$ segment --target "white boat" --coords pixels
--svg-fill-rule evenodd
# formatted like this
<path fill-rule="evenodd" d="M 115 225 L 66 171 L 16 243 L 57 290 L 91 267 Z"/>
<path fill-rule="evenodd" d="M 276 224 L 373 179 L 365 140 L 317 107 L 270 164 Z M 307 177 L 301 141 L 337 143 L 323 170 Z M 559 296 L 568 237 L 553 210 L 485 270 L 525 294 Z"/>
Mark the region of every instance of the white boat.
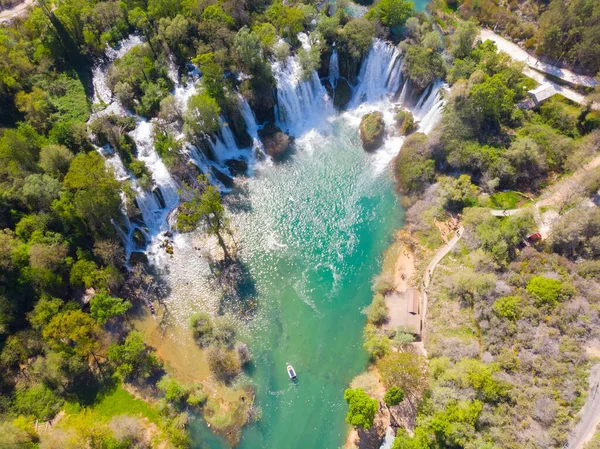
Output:
<path fill-rule="evenodd" d="M 287 371 L 289 376 L 291 380 L 295 380 L 297 376 L 295 371 L 292 365 L 288 363 L 287 367 Z"/>

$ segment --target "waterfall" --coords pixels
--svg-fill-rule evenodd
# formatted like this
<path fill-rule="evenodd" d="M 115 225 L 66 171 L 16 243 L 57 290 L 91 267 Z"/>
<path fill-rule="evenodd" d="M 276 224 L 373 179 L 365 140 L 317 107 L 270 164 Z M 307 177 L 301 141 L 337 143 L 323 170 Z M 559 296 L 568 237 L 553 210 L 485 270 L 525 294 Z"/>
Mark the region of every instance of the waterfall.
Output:
<path fill-rule="evenodd" d="M 177 187 L 166 167 L 155 150 L 152 135 L 153 127 L 152 123 L 140 118 L 135 129 L 130 134 L 136 144 L 138 151 L 137 159 L 143 162 L 152 175 L 154 189 L 150 191 L 139 189 L 136 196 L 136 200 L 151 238 L 168 229 L 167 219 L 170 212 L 176 208 L 179 202 Z"/>
<path fill-rule="evenodd" d="M 246 99 L 242 95 L 238 93 L 238 99 L 240 111 L 244 119 L 246 125 L 246 129 L 253 141 L 253 154 L 256 159 L 262 159 L 266 157 L 264 146 L 258 134 L 259 127 L 256 121 L 256 119 Z"/>
<path fill-rule="evenodd" d="M 153 187 L 150 191 L 141 187 L 134 175 L 127 170 L 118 154 L 110 148 L 99 149 L 105 158 L 107 166 L 113 169 L 116 179 L 120 181 L 128 179 L 135 194 L 135 201 L 142 215 L 143 223 L 132 223 L 127 215 L 127 211 L 123 208 L 125 229 L 117 226 L 118 231 L 123 240 L 127 256 L 137 249 L 133 239 L 136 228 L 145 235 L 147 243 L 152 243 L 153 239 L 161 232 L 169 229 L 168 216 L 177 206 L 179 202 L 179 196 L 177 192 L 177 186 L 154 148 L 152 131 L 153 127 L 152 123 L 136 115 L 136 127 L 130 134 L 136 144 L 138 153 L 136 158 L 143 162 L 152 176 Z M 134 47 L 143 43 L 141 36 L 133 35 L 120 42 L 116 48 L 107 47 L 105 54 L 105 62 L 95 66 L 93 70 L 94 104 L 107 106 L 91 116 L 90 121 L 99 116 L 111 113 L 122 115 L 135 115 L 121 107 L 120 103 L 114 100 L 107 81 L 109 67 L 117 58 L 121 57 Z M 121 195 L 125 205 L 125 194 Z"/>
<path fill-rule="evenodd" d="M 273 74 L 277 83 L 277 97 L 276 124 L 283 130 L 294 136 L 299 136 L 307 129 L 320 127 L 325 119 L 332 115 L 334 111 L 329 97 L 316 72 L 314 70 L 306 80 L 302 80 L 302 69 L 298 57 L 295 55 L 290 57 L 284 62 L 277 61 L 272 63 Z M 299 33 L 298 37 L 302 44 L 304 49 L 310 50 L 309 38 L 303 33 Z"/>
<path fill-rule="evenodd" d="M 413 112 L 415 118 L 419 123 L 419 132 L 427 134 L 435 127 L 441 118 L 441 116 L 445 102 L 442 98 L 442 92 L 446 90 L 447 86 L 443 81 L 439 80 L 431 84 L 422 95 L 417 104 Z"/>
<path fill-rule="evenodd" d="M 337 80 L 339 77 L 339 64 L 337 51 L 335 49 L 331 55 L 329 63 L 329 80 L 331 87 L 335 89 L 337 85 Z"/>
<path fill-rule="evenodd" d="M 366 60 L 362 63 L 358 78 L 359 82 L 354 91 L 353 99 L 350 106 L 355 108 L 364 102 L 372 103 L 393 95 L 399 90 L 402 80 L 402 60 L 399 52 L 396 47 L 378 39 L 374 39 Z"/>
<path fill-rule="evenodd" d="M 216 136 L 215 141 L 210 142 L 216 157 L 221 164 L 228 160 L 235 159 L 246 159 L 248 155 L 248 151 L 244 149 L 240 149 L 236 143 L 234 135 L 225 119 L 222 117 L 219 118 L 220 128 L 219 136 Z"/>

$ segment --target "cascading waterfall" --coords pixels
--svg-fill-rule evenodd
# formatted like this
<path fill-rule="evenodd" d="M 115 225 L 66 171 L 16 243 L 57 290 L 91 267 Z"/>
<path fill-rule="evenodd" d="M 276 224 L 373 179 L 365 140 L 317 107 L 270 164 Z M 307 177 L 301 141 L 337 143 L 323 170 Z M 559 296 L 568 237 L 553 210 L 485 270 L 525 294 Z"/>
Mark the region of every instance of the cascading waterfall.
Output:
<path fill-rule="evenodd" d="M 240 94 L 238 94 L 238 99 L 240 111 L 245 122 L 247 132 L 253 140 L 253 154 L 256 159 L 262 159 L 267 157 L 264 148 L 264 146 L 258 134 L 259 126 L 256 121 L 255 116 L 250 107 L 246 99 Z"/>
<path fill-rule="evenodd" d="M 328 77 L 330 85 L 335 89 L 337 86 L 337 81 L 339 77 L 339 65 L 338 54 L 336 50 L 334 49 L 331 55 L 329 63 L 329 75 Z"/>
<path fill-rule="evenodd" d="M 225 119 L 222 117 L 219 118 L 220 130 L 219 135 L 215 137 L 215 141 L 210 141 L 215 155 L 219 163 L 223 164 L 225 161 L 233 159 L 247 159 L 248 155 L 248 151 L 245 149 L 240 149 L 236 143 L 234 135 Z"/>
<path fill-rule="evenodd" d="M 307 129 L 320 127 L 325 119 L 332 115 L 334 111 L 329 97 L 316 72 L 312 71 L 308 79 L 302 79 L 302 69 L 298 57 L 295 55 L 290 57 L 284 62 L 277 61 L 272 63 L 273 74 L 277 83 L 277 99 L 276 124 L 283 130 L 294 136 L 299 136 Z M 310 50 L 310 43 L 305 33 L 299 33 L 298 37 L 306 50 Z"/>
<path fill-rule="evenodd" d="M 427 134 L 435 127 L 441 118 L 441 116 L 445 102 L 442 98 L 442 92 L 446 90 L 447 86 L 443 81 L 439 80 L 430 85 L 430 87 L 424 92 L 413 113 L 415 118 L 419 123 L 419 132 Z"/>
<path fill-rule="evenodd" d="M 354 108 L 365 102 L 370 103 L 381 100 L 390 95 L 394 95 L 399 90 L 402 80 L 402 71 L 401 69 L 402 59 L 397 48 L 379 39 L 374 39 L 370 50 L 366 59 L 363 63 L 358 77 L 359 82 L 354 91 L 353 98 L 349 107 Z"/>
<path fill-rule="evenodd" d="M 135 141 L 138 152 L 137 158 L 144 163 L 152 175 L 154 189 L 150 191 L 140 189 L 136 197 L 137 204 L 141 212 L 148 231 L 148 235 L 151 239 L 169 228 L 167 221 L 169 213 L 176 208 L 179 202 L 179 196 L 177 192 L 177 186 L 154 148 L 152 135 L 153 127 L 152 123 L 144 119 L 139 119 L 137 126 L 130 134 Z"/>
<path fill-rule="evenodd" d="M 136 116 L 136 127 L 130 134 L 136 144 L 138 152 L 137 158 L 144 163 L 151 174 L 154 187 L 151 192 L 143 189 L 132 174 L 128 172 L 118 154 L 110 149 L 102 149 L 101 153 L 106 157 L 107 163 L 113 170 L 118 180 L 130 179 L 132 188 L 136 194 L 136 203 L 142 215 L 143 225 L 138 223 L 131 223 L 124 209 L 126 231 L 119 227 L 119 232 L 123 238 L 127 256 L 137 249 L 132 239 L 136 228 L 145 234 L 147 242 L 151 243 L 159 233 L 169 228 L 167 220 L 170 212 L 176 208 L 179 201 L 176 185 L 154 148 L 152 133 L 152 124 L 143 118 Z M 116 49 L 108 47 L 105 53 L 107 62 L 97 65 L 93 70 L 94 104 L 103 104 L 107 107 L 92 116 L 90 120 L 102 115 L 112 113 L 133 115 L 121 106 L 118 101 L 114 100 L 107 82 L 109 67 L 117 58 L 121 57 L 134 47 L 143 43 L 141 36 L 133 35 L 123 40 Z"/>

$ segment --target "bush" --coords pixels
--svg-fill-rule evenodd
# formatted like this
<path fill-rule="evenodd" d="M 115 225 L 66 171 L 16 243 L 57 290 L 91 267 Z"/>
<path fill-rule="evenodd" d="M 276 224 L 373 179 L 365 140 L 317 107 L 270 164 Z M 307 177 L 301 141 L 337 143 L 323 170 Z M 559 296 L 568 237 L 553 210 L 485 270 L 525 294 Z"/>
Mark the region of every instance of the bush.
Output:
<path fill-rule="evenodd" d="M 493 310 L 498 316 L 506 318 L 510 320 L 516 320 L 519 314 L 519 310 L 521 302 L 521 298 L 517 296 L 506 296 L 500 298 L 495 301 L 492 307 Z"/>
<path fill-rule="evenodd" d="M 346 422 L 351 425 L 368 429 L 372 427 L 375 415 L 378 409 L 378 401 L 370 397 L 361 389 L 349 389 L 344 392 L 344 398 L 348 404 L 349 410 L 346 416 Z"/>
<path fill-rule="evenodd" d="M 374 297 L 372 302 L 369 306 L 364 309 L 364 313 L 366 313 L 368 322 L 377 326 L 383 324 L 386 320 L 387 322 L 388 314 L 384 296 L 378 292 Z"/>
<path fill-rule="evenodd" d="M 190 320 L 190 325 L 192 329 L 194 339 L 202 346 L 206 346 L 212 342 L 214 329 L 211 318 L 209 314 L 204 312 L 200 312 L 192 316 Z"/>
<path fill-rule="evenodd" d="M 423 192 L 435 179 L 435 163 L 432 157 L 428 144 L 428 139 L 426 135 L 421 133 L 415 133 L 406 138 L 399 153 L 394 162 L 394 173 L 398 189 L 403 193 L 408 194 L 414 194 Z"/>
<path fill-rule="evenodd" d="M 235 378 L 241 371 L 241 365 L 238 354 L 236 351 L 226 349 L 222 347 L 214 346 L 208 350 L 208 360 L 209 366 L 213 374 L 222 381 L 229 382 Z"/>
<path fill-rule="evenodd" d="M 561 281 L 541 276 L 533 276 L 529 281 L 526 290 L 536 298 L 536 302 L 540 305 L 545 305 L 555 306 L 559 301 L 567 299 L 573 294 L 573 288 L 569 284 L 565 284 Z"/>
<path fill-rule="evenodd" d="M 384 403 L 388 406 L 394 406 L 399 404 L 403 401 L 404 397 L 404 391 L 400 388 L 396 386 L 392 386 L 386 392 L 383 399 Z"/>
<path fill-rule="evenodd" d="M 396 126 L 400 134 L 406 136 L 413 133 L 417 129 L 417 125 L 415 122 L 413 114 L 409 111 L 401 109 L 396 112 L 395 116 Z"/>
<path fill-rule="evenodd" d="M 391 343 L 388 337 L 382 332 L 378 330 L 375 326 L 368 324 L 365 329 L 363 337 L 364 339 L 364 347 L 367 351 L 372 359 L 374 359 L 382 357 L 389 353 L 391 348 Z"/>

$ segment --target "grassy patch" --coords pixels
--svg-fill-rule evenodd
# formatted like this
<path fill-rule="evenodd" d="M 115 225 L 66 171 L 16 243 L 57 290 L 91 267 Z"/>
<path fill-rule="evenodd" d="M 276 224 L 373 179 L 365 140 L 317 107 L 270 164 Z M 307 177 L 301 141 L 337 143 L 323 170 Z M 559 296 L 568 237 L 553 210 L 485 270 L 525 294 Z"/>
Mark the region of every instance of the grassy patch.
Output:
<path fill-rule="evenodd" d="M 520 195 L 520 194 L 514 191 L 509 191 L 505 192 L 499 192 L 494 194 L 490 196 L 491 207 L 498 209 L 514 209 L 518 207 L 527 200 Z"/>
<path fill-rule="evenodd" d="M 159 418 L 158 412 L 148 403 L 142 400 L 135 398 L 120 386 L 113 391 L 103 396 L 101 400 L 96 404 L 92 408 L 100 419 L 108 420 L 112 417 L 124 414 L 135 416 L 142 416 L 147 418 L 153 422 L 158 422 Z"/>
<path fill-rule="evenodd" d="M 118 387 L 104 395 L 94 404 L 89 407 L 83 408 L 77 403 L 69 402 L 65 404 L 64 410 L 67 415 L 70 415 L 70 420 L 75 418 L 85 411 L 92 414 L 95 420 L 107 422 L 113 417 L 125 414 L 136 417 L 146 417 L 150 422 L 159 423 L 159 413 L 152 405 L 142 400 L 135 398 L 120 385 Z"/>

